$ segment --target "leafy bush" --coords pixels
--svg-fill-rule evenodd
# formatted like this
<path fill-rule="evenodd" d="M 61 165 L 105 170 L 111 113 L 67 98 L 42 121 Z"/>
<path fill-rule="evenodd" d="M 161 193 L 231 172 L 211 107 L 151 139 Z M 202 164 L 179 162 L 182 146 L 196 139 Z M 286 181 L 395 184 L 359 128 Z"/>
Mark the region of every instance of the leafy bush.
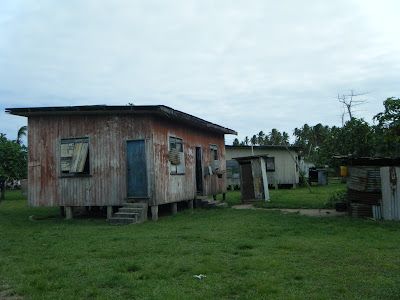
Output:
<path fill-rule="evenodd" d="M 305 175 L 306 173 L 302 171 L 300 171 L 300 174 L 298 187 L 307 187 L 307 185 Z"/>
<path fill-rule="evenodd" d="M 338 189 L 333 192 L 328 199 L 328 200 L 325 204 L 326 207 L 333 208 L 336 202 L 348 202 L 347 194 L 347 190 L 340 190 Z"/>

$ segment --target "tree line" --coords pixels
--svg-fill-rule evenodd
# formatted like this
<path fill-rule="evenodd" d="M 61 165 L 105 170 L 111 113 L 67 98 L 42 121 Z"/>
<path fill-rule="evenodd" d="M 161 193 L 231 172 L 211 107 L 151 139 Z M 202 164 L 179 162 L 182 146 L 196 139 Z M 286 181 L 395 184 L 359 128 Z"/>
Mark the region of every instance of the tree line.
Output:
<path fill-rule="evenodd" d="M 400 152 L 400 98 L 396 99 L 392 97 L 387 99 L 383 102 L 384 110 L 373 117 L 373 124 L 370 124 L 362 118 L 358 118 L 352 117 L 340 127 L 334 126 L 330 127 L 325 125 L 319 124 L 312 126 L 305 124 L 301 127 L 293 130 L 295 141 L 290 145 L 302 147 L 301 155 L 311 162 L 318 166 L 328 165 L 334 168 L 338 168 L 339 162 L 331 157 L 339 155 L 352 155 L 360 157 L 398 157 Z M 286 132 L 280 133 L 277 129 L 273 129 L 266 135 L 261 131 L 250 139 L 246 136 L 242 142 L 235 138 L 233 146 L 257 145 L 261 146 L 268 145 L 289 145 L 289 136 Z"/>
<path fill-rule="evenodd" d="M 18 135 L 16 140 L 7 139 L 6 135 L 0 132 L 0 204 L 5 198 L 6 181 L 13 179 L 18 179 L 18 180 L 27 178 L 27 147 L 23 145 L 21 140 L 22 136 L 26 136 L 27 127 L 25 126 L 18 131 Z"/>

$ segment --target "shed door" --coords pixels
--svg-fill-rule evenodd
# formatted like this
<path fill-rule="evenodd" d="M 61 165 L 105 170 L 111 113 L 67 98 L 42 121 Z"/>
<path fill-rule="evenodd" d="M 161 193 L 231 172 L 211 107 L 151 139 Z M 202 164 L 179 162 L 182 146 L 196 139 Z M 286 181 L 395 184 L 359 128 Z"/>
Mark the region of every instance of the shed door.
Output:
<path fill-rule="evenodd" d="M 127 189 L 128 187 L 127 196 L 130 197 L 148 197 L 147 186 L 147 174 L 146 161 L 145 140 L 136 140 L 134 141 L 127 141 Z"/>
<path fill-rule="evenodd" d="M 252 172 L 252 166 L 251 162 L 245 162 L 247 163 L 242 163 L 240 164 L 241 172 L 241 184 L 242 200 L 255 199 L 254 186 L 254 184 Z"/>

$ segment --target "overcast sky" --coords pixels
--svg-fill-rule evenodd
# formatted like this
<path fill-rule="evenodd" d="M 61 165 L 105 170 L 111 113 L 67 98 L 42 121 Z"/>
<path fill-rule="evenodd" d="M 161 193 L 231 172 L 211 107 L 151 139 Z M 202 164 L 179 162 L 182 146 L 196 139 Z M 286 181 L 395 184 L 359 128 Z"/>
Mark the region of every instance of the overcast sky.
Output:
<path fill-rule="evenodd" d="M 367 95 L 361 97 L 369 102 L 359 107 L 355 115 L 372 123 L 372 116 L 384 110 L 382 103 L 388 97 L 400 98 L 400 1 L 355 1 L 351 0 L 321 1 L 266 1 L 215 1 L 173 1 L 100 1 L 96 0 L 58 1 L 0 0 L 0 131 L 14 140 L 19 128 L 27 123 L 25 118 L 5 114 L 4 109 L 10 107 L 57 106 L 106 104 L 111 105 L 125 105 L 130 102 L 136 105 L 166 105 L 237 131 L 239 140 L 263 130 L 266 134 L 274 128 L 292 134 L 294 128 L 307 124 L 341 125 L 342 107 L 336 98 L 338 94 L 347 94 L 351 89 Z M 235 136 L 226 135 L 226 143 L 231 144 Z"/>

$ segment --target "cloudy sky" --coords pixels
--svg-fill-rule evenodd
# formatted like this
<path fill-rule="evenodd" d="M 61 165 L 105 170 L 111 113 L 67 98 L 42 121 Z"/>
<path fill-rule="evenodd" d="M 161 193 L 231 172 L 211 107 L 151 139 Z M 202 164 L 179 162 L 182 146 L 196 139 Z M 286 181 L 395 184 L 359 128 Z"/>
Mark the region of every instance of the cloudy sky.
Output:
<path fill-rule="evenodd" d="M 72 0 L 59 1 L 1 0 L 0 5 L 0 131 L 13 140 L 20 126 L 27 124 L 25 118 L 5 114 L 3 109 L 11 107 L 57 106 L 107 104 L 112 105 L 154 105 L 163 104 L 237 131 L 241 140 L 262 130 L 267 133 L 274 128 L 292 134 L 294 128 L 306 124 L 341 125 L 342 107 L 336 98 L 338 94 L 347 94 L 351 90 L 368 94 L 358 98 L 369 101 L 358 107 L 355 115 L 371 122 L 372 116 L 383 110 L 382 101 L 389 97 L 400 97 L 400 1 L 337 0 L 333 1 L 294 0 L 270 1 L 195 0 L 143 1 L 122 1 Z M 227 145 L 231 143 L 236 136 L 226 136 Z"/>

